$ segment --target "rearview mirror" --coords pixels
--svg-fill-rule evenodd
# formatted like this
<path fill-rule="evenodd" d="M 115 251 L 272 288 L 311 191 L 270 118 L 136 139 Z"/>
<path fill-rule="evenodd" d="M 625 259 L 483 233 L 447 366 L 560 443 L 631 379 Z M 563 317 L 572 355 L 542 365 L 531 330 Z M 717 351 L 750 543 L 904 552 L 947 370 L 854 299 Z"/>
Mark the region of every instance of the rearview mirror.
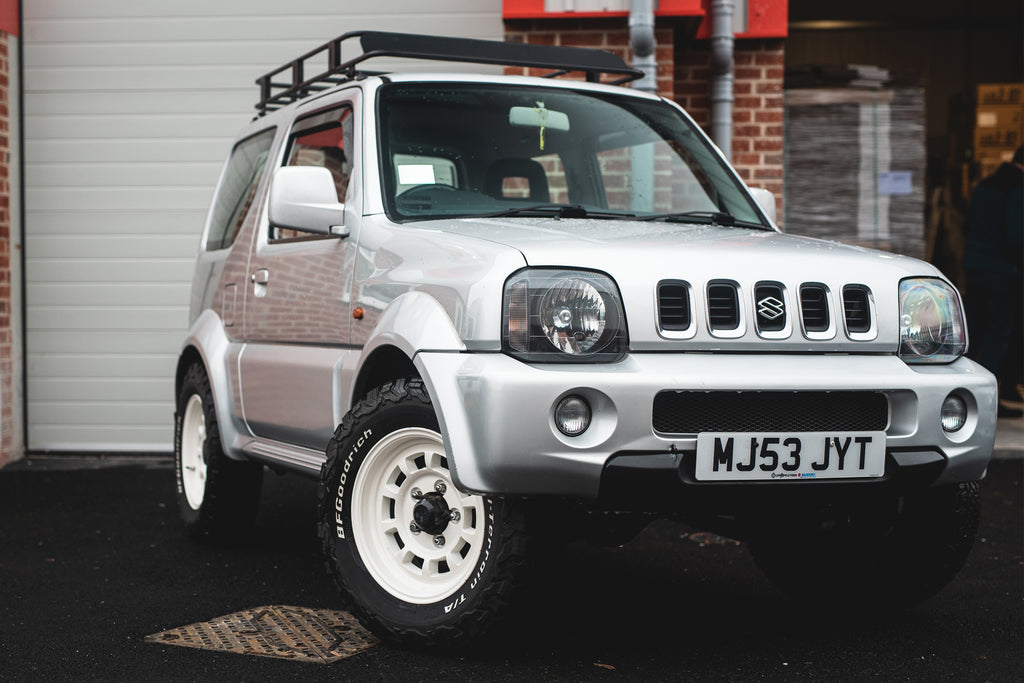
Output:
<path fill-rule="evenodd" d="M 350 231 L 344 224 L 344 204 L 338 202 L 334 180 L 329 170 L 322 167 L 290 166 L 278 168 L 275 172 L 271 184 L 268 209 L 269 221 L 273 226 L 308 233 L 346 237 Z"/>
<path fill-rule="evenodd" d="M 537 128 L 545 128 L 549 130 L 570 131 L 570 124 L 568 116 L 563 112 L 554 111 L 546 109 L 542 103 L 538 102 L 536 107 L 515 106 L 510 109 L 509 116 L 510 125 Z"/>

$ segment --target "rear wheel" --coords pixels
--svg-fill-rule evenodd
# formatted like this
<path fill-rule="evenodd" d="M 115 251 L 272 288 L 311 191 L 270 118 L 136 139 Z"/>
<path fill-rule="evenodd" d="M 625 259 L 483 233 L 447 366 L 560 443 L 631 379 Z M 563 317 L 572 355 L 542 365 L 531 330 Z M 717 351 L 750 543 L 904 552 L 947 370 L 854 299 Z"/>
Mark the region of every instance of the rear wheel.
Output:
<path fill-rule="evenodd" d="M 175 462 L 178 508 L 189 534 L 197 537 L 214 536 L 224 538 L 236 536 L 248 530 L 255 518 L 259 504 L 262 482 L 262 466 L 257 463 L 231 460 L 223 451 L 209 381 L 203 366 L 197 363 L 189 367 L 184 377 L 178 397 L 175 436 Z"/>
<path fill-rule="evenodd" d="M 382 637 L 407 644 L 457 645 L 482 634 L 508 604 L 518 586 L 524 554 L 521 516 L 508 500 L 460 491 L 455 484 L 431 402 L 420 380 L 402 380 L 371 391 L 343 420 L 328 448 L 321 486 L 320 533 L 328 566 L 350 607 L 368 627 Z"/>
<path fill-rule="evenodd" d="M 764 533 L 751 542 L 750 548 L 756 562 L 769 579 L 787 593 L 804 601 L 810 596 L 857 611 L 906 608 L 930 598 L 950 582 L 965 563 L 977 532 L 980 501 L 978 482 L 966 482 L 955 485 L 938 487 L 853 508 L 823 511 L 784 528 L 783 533 Z"/>

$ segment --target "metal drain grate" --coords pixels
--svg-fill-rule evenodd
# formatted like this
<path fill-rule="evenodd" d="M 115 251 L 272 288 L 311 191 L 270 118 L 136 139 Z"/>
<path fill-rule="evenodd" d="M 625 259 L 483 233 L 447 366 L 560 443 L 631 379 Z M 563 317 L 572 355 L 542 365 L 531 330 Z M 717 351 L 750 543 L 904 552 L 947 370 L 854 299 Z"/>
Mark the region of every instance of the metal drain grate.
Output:
<path fill-rule="evenodd" d="M 177 628 L 146 636 L 146 642 L 327 664 L 360 653 L 373 647 L 379 642 L 349 614 L 339 611 L 287 606 L 264 606 L 231 614 L 208 621 Z"/>

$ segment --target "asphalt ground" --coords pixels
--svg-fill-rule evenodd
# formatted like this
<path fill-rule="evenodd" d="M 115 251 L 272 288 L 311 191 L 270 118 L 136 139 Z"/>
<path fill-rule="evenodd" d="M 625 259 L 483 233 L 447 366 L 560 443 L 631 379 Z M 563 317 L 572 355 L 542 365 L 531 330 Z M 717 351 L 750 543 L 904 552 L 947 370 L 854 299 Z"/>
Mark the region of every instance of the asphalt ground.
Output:
<path fill-rule="evenodd" d="M 928 602 L 899 616 L 856 619 L 809 610 L 781 596 L 757 571 L 744 546 L 667 522 L 657 522 L 623 548 L 601 549 L 577 544 L 545 560 L 544 581 L 536 586 L 505 633 L 463 653 L 404 651 L 383 644 L 329 666 L 147 643 L 146 635 L 266 604 L 337 609 L 334 588 L 325 574 L 314 532 L 316 482 L 268 473 L 255 535 L 232 545 L 204 545 L 187 540 L 178 522 L 171 464 L 168 458 L 29 458 L 0 470 L 0 681 L 476 680 L 921 681 L 1024 681 L 1024 461 L 1015 450 L 994 461 L 983 489 L 982 529 L 967 565 L 952 585 Z M 828 595 L 809 595 L 806 600 L 820 608 Z"/>

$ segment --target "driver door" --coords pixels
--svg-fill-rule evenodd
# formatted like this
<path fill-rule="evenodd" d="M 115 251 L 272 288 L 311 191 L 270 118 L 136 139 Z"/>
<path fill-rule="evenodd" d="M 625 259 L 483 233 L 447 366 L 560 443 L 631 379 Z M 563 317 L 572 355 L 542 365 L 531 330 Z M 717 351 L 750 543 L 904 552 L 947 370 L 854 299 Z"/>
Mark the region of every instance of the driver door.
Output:
<path fill-rule="evenodd" d="M 338 373 L 346 354 L 350 353 L 351 290 L 355 254 L 356 224 L 360 210 L 344 211 L 349 237 L 318 235 L 276 228 L 264 215 L 253 243 L 245 301 L 245 347 L 240 361 L 243 413 L 251 432 L 257 437 L 323 451 L 339 419 Z M 353 207 L 359 196 L 355 171 L 358 166 L 357 90 L 350 98 L 296 121 L 284 150 L 283 165 L 325 167 L 331 172 L 338 192 L 338 201 Z"/>

